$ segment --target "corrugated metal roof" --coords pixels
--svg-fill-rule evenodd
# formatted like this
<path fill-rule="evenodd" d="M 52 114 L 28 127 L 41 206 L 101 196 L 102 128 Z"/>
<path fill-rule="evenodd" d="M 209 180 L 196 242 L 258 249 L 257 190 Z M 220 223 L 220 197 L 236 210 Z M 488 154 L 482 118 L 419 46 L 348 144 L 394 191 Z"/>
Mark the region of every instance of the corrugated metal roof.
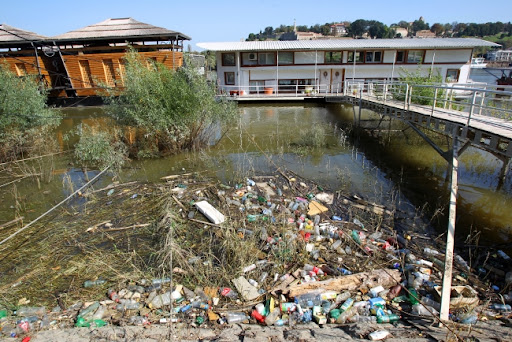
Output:
<path fill-rule="evenodd" d="M 191 38 L 179 32 L 166 29 L 137 21 L 132 18 L 118 18 L 116 19 L 108 19 L 99 23 L 95 24 L 76 30 L 72 31 L 53 37 L 56 40 L 90 40 L 119 38 L 154 37 L 156 38 L 161 37 L 163 38 L 171 36 L 175 36 L 182 39 L 190 40 Z"/>
<path fill-rule="evenodd" d="M 197 46 L 208 50 L 217 51 L 253 51 L 276 50 L 315 50 L 338 49 L 389 49 L 402 48 L 407 49 L 416 48 L 420 49 L 427 48 L 462 48 L 485 47 L 498 47 L 501 45 L 479 39 L 473 38 L 405 38 L 403 39 L 339 39 L 319 40 L 297 41 L 258 41 L 197 43 Z"/>
<path fill-rule="evenodd" d="M 4 43 L 23 43 L 25 44 L 35 40 L 43 40 L 47 39 L 47 37 L 28 31 L 13 27 L 9 25 L 4 24 L 0 24 L 0 44 Z"/>

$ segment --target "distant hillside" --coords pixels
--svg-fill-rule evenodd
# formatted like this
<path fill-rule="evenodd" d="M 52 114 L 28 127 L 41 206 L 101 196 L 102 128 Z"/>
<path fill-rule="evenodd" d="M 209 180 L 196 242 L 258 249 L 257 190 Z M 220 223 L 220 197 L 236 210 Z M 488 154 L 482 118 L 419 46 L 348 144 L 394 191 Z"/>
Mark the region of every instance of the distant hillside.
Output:
<path fill-rule="evenodd" d="M 403 36 L 397 33 L 400 28 L 402 32 L 407 32 L 407 36 L 414 36 L 418 31 L 429 30 L 434 33 L 436 37 L 482 37 L 487 40 L 496 42 L 509 49 L 512 35 L 512 24 L 499 22 L 477 23 L 435 23 L 431 25 L 424 21 L 423 17 L 411 22 L 402 20 L 389 26 L 378 21 L 374 20 L 359 19 L 352 22 L 343 21 L 337 22 L 345 25 L 346 31 L 346 35 L 355 38 L 365 37 L 374 38 L 398 38 Z M 312 32 L 320 34 L 327 37 L 331 37 L 335 35 L 334 31 L 330 27 L 336 23 L 332 23 L 318 24 L 310 26 L 304 25 L 295 25 L 297 26 L 284 25 L 274 28 L 270 26 L 262 30 L 258 33 L 250 33 L 246 40 L 250 41 L 259 40 L 279 40 L 283 34 L 293 32 Z"/>

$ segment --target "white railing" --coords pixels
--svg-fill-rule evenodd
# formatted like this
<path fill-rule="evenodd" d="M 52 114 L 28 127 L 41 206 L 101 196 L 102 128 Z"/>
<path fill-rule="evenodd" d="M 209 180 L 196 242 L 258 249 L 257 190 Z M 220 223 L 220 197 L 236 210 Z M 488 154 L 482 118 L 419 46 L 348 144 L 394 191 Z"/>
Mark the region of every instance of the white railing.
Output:
<path fill-rule="evenodd" d="M 503 86 L 484 84 L 439 84 L 435 85 L 411 84 L 396 82 L 359 82 L 346 81 L 344 88 L 344 93 L 360 99 L 366 99 L 378 102 L 391 102 L 406 110 L 422 108 L 429 112 L 431 116 L 435 113 L 445 113 L 451 115 L 458 115 L 468 120 L 466 126 L 473 120 L 488 122 L 490 117 L 512 122 L 512 86 Z"/>
<path fill-rule="evenodd" d="M 429 111 L 431 116 L 435 113 L 445 113 L 451 115 L 459 115 L 467 120 L 467 126 L 471 120 L 489 121 L 481 117 L 490 117 L 512 122 L 512 86 L 493 85 L 481 83 L 459 84 L 461 83 L 428 85 L 420 84 L 410 84 L 393 81 L 367 81 L 347 80 L 342 83 L 338 83 L 327 85 L 281 85 L 249 86 L 242 87 L 238 86 L 220 86 L 219 91 L 219 96 L 240 97 L 277 97 L 284 98 L 288 97 L 327 96 L 348 96 L 397 105 L 401 108 L 407 110 L 423 108 Z"/>

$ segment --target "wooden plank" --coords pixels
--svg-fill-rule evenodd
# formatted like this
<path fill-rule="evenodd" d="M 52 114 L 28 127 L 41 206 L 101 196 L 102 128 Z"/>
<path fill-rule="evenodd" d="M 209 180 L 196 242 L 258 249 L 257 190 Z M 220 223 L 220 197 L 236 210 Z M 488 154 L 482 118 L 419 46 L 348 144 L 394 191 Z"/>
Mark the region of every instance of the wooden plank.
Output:
<path fill-rule="evenodd" d="M 287 290 L 289 296 L 294 297 L 313 291 L 317 289 L 340 291 L 347 290 L 352 291 L 364 287 L 368 289 L 381 285 L 386 288 L 399 284 L 401 277 L 400 271 L 395 269 L 378 269 L 369 272 L 365 272 L 333 278 L 323 281 L 305 283 L 290 287 Z"/>

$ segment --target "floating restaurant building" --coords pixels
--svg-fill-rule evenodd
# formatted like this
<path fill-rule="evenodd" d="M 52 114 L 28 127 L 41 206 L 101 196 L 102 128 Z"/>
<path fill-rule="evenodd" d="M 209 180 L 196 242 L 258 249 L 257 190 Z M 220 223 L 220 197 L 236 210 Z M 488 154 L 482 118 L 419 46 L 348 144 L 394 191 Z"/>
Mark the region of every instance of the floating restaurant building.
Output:
<path fill-rule="evenodd" d="M 415 72 L 419 70 L 420 74 L 426 75 L 430 72 L 435 75 L 440 75 L 444 82 L 466 83 L 468 80 L 473 49 L 479 47 L 499 47 L 495 43 L 469 38 L 431 38 L 423 39 L 412 38 L 408 39 L 348 39 L 297 41 L 263 41 L 198 43 L 201 48 L 216 52 L 218 83 L 220 88 L 233 94 L 254 93 L 264 92 L 271 93 L 302 92 L 312 91 L 329 93 L 342 92 L 347 81 L 359 82 L 391 80 L 395 80 L 403 75 L 404 71 Z"/>
<path fill-rule="evenodd" d="M 130 18 L 111 19 L 54 37 L 47 37 L 5 25 L 0 25 L 0 62 L 7 62 L 11 70 L 19 76 L 36 75 L 47 87 L 50 97 L 75 97 L 94 96 L 105 87 L 122 87 L 125 56 L 128 45 L 134 47 L 149 63 L 158 62 L 170 68 L 177 68 L 183 64 L 183 41 L 191 39 L 182 33 L 140 22 Z"/>

